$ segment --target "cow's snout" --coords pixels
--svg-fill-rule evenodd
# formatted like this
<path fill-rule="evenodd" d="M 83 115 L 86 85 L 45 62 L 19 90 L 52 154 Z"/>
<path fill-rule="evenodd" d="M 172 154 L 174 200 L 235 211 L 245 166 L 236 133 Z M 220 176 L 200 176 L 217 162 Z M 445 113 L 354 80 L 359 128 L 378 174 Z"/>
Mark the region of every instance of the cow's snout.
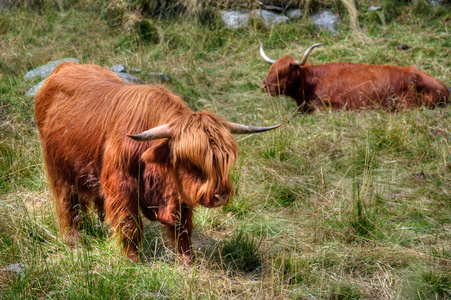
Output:
<path fill-rule="evenodd" d="M 266 78 L 265 78 L 262 83 L 263 84 L 260 84 L 261 91 L 266 93 L 268 90 L 267 91 L 268 87 L 268 84 Z"/>
<path fill-rule="evenodd" d="M 222 205 L 226 205 L 228 203 L 229 197 L 231 195 L 227 194 L 215 194 L 213 199 L 213 203 L 215 207 L 222 206 Z"/>
<path fill-rule="evenodd" d="M 265 79 L 262 84 L 260 86 L 262 92 L 268 94 L 266 95 L 275 96 L 277 95 L 276 90 L 278 89 L 278 85 L 276 85 L 276 86 L 270 83 L 268 83 Z"/>

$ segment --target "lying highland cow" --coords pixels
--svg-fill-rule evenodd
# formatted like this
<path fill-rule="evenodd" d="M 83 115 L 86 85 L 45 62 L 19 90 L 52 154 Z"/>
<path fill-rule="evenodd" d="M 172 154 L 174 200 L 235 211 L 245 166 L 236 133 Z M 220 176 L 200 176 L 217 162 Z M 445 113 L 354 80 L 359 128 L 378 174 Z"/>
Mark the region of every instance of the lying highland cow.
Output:
<path fill-rule="evenodd" d="M 300 112 L 310 112 L 319 107 L 328 107 L 338 110 L 344 109 L 355 110 L 381 107 L 388 111 L 400 110 L 423 106 L 430 108 L 445 104 L 449 99 L 449 92 L 444 84 L 425 73 L 417 70 L 414 66 L 402 67 L 387 65 L 374 65 L 359 63 L 352 63 L 340 62 L 321 65 L 305 65 L 309 54 L 313 48 L 324 44 L 314 44 L 306 51 L 301 61 L 288 56 L 284 56 L 276 61 L 267 57 L 263 50 L 263 44 L 261 44 L 260 53 L 265 62 L 272 64 L 268 74 L 263 83 L 263 90 L 272 95 L 284 95 L 293 98 L 297 103 Z"/>
<path fill-rule="evenodd" d="M 237 145 L 232 134 L 254 133 L 273 129 L 281 125 L 269 127 L 254 127 L 228 122 L 216 114 L 205 112 L 198 113 L 191 111 L 186 103 L 162 86 L 126 84 L 110 70 L 94 65 L 81 65 L 74 62 L 66 62 L 59 65 L 49 77 L 36 96 L 35 112 L 48 175 L 51 187 L 56 200 L 61 232 L 71 242 L 79 240 L 82 215 L 92 203 L 101 215 L 105 215 L 121 242 L 123 251 L 131 260 L 138 261 L 138 247 L 143 235 L 141 213 L 150 220 L 161 222 L 177 245 L 177 251 L 184 257 L 191 259 L 192 208 L 199 204 L 209 208 L 225 205 L 233 192 L 229 172 L 237 157 Z"/>

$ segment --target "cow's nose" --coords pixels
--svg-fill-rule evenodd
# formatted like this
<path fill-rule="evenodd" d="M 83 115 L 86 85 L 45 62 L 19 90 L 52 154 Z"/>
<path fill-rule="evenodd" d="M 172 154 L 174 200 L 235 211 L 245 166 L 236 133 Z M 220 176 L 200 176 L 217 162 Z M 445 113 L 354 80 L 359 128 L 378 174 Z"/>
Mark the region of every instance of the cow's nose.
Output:
<path fill-rule="evenodd" d="M 217 206 L 226 205 L 228 202 L 229 198 L 229 194 L 215 194 L 214 197 L 214 205 Z"/>

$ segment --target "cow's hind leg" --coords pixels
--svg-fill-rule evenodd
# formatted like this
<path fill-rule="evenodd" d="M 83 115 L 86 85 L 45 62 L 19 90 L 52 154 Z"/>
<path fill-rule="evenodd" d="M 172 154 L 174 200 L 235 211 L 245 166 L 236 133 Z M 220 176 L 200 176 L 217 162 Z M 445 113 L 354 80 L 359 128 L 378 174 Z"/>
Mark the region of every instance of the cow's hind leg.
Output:
<path fill-rule="evenodd" d="M 53 188 L 56 199 L 56 208 L 59 219 L 60 231 L 68 245 L 74 246 L 81 241 L 80 233 L 83 223 L 82 221 L 86 214 L 87 206 L 78 193 L 76 188 L 62 184 Z"/>

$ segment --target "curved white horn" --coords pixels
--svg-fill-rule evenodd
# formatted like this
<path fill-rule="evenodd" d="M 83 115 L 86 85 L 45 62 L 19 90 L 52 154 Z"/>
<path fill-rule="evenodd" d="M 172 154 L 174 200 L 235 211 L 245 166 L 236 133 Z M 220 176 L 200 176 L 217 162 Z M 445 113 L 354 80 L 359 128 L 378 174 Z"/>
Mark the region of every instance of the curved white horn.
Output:
<path fill-rule="evenodd" d="M 261 127 L 249 126 L 231 122 L 227 122 L 227 123 L 232 134 L 246 134 L 257 133 L 272 130 L 281 126 L 283 124 L 278 124 L 273 126 L 267 127 Z"/>
<path fill-rule="evenodd" d="M 305 64 L 309 55 L 309 54 L 312 50 L 313 49 L 318 46 L 325 45 L 322 43 L 318 43 L 309 47 L 304 54 L 303 59 L 302 57 L 301 61 L 297 60 L 293 63 L 296 65 L 297 65 L 301 66 Z"/>
<path fill-rule="evenodd" d="M 272 64 L 276 62 L 276 61 L 269 58 L 268 58 L 264 52 L 263 47 L 263 43 L 261 43 L 260 48 L 260 54 L 265 62 L 270 63 L 268 64 Z"/>
<path fill-rule="evenodd" d="M 164 124 L 150 129 L 141 133 L 134 135 L 128 134 L 127 136 L 137 141 L 146 141 L 164 138 L 169 138 L 173 135 L 168 124 Z"/>

